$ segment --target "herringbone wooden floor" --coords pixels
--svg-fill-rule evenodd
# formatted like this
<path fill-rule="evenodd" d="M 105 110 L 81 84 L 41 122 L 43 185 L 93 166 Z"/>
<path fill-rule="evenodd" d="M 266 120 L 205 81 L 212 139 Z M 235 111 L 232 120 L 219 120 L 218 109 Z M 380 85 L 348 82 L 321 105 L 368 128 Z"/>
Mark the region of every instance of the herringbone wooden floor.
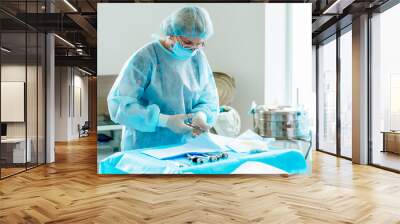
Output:
<path fill-rule="evenodd" d="M 40 167 L 7 179 L 0 181 L 0 223 L 175 223 L 371 223 L 375 224 L 400 223 L 400 175 L 375 168 L 366 166 L 353 165 L 348 161 L 320 153 L 314 153 L 313 176 L 292 176 L 287 178 L 276 176 L 106 176 L 96 175 L 96 143 L 94 138 L 87 138 L 81 141 L 57 145 L 57 163 Z"/>

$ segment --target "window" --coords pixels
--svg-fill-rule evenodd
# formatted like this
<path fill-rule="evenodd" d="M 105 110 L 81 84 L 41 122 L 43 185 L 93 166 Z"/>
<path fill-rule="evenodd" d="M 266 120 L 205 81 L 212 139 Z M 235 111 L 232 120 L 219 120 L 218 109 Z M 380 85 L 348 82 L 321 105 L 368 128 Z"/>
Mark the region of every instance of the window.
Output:
<path fill-rule="evenodd" d="M 1 12 L 0 16 L 3 21 L 0 25 L 0 40 L 1 54 L 0 61 L 1 101 L 0 108 L 1 114 L 2 138 L 0 146 L 0 178 L 4 178 L 11 175 L 18 173 L 45 163 L 45 61 L 46 57 L 45 46 L 46 42 L 44 33 L 26 25 Z M 36 1 L 32 2 L 18 2 L 17 7 L 12 7 L 19 13 L 42 13 L 43 9 L 44 1 Z M 15 6 L 16 2 L 1 2 L 0 6 Z"/>
<path fill-rule="evenodd" d="M 371 160 L 373 164 L 397 170 L 400 170 L 400 133 L 396 132 L 400 130 L 400 65 L 399 61 L 400 43 L 400 34 L 398 31 L 398 21 L 400 21 L 400 5 L 397 5 L 379 14 L 375 14 L 371 19 L 372 60 L 371 83 L 371 109 L 370 113 L 371 119 L 371 133 L 372 147 Z"/>
<path fill-rule="evenodd" d="M 336 153 L 336 109 L 336 47 L 336 40 L 334 39 L 324 44 L 319 46 L 318 51 L 318 63 L 319 67 L 318 76 L 318 100 L 319 98 L 318 107 L 318 149 L 324 151 L 331 153 Z"/>

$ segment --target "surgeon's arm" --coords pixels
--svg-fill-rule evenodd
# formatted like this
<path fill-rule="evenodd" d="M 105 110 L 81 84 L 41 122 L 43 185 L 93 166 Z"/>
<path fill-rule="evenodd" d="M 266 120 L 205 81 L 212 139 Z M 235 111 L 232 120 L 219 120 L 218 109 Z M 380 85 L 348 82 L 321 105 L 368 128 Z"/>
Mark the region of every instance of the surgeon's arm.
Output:
<path fill-rule="evenodd" d="M 203 113 L 207 118 L 207 122 L 209 126 L 213 126 L 217 118 L 219 111 L 219 103 L 217 90 L 214 78 L 213 77 L 212 73 L 210 70 L 208 77 L 208 81 L 204 89 L 201 91 L 199 100 L 195 103 L 197 104 L 193 106 L 192 112 L 195 113 Z"/>
<path fill-rule="evenodd" d="M 143 132 L 153 132 L 157 128 L 160 112 L 160 110 L 158 106 L 154 104 L 145 106 L 141 104 L 139 100 L 142 96 L 146 85 L 148 83 L 152 68 L 151 60 L 145 57 L 134 54 L 124 65 L 110 92 L 107 99 L 111 119 L 115 122 Z"/>

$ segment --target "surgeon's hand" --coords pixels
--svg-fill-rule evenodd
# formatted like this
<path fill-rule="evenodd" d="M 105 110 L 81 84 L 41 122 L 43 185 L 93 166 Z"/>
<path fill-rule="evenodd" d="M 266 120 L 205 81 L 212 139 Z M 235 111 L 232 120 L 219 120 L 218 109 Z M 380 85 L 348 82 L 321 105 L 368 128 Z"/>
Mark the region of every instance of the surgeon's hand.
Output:
<path fill-rule="evenodd" d="M 197 128 L 193 128 L 192 133 L 192 137 L 194 138 L 204 133 L 204 131 L 203 131 L 199 128 L 195 127 Z"/>
<path fill-rule="evenodd" d="M 175 133 L 180 134 L 190 132 L 194 129 L 193 128 L 185 124 L 185 120 L 187 119 L 187 115 L 185 114 L 179 114 L 177 115 L 168 115 L 168 118 L 166 123 L 166 127 Z"/>
<path fill-rule="evenodd" d="M 206 114 L 203 112 L 198 112 L 193 116 L 192 121 L 192 125 L 199 128 L 200 129 L 204 132 L 205 131 L 209 131 L 209 130 L 211 127 L 206 123 L 207 118 Z"/>

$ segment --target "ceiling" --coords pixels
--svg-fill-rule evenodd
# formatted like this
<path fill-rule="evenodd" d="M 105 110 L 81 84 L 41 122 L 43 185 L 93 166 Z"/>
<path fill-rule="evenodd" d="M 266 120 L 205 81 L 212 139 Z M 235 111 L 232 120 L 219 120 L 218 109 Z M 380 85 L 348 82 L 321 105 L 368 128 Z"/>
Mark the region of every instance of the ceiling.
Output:
<path fill-rule="evenodd" d="M 151 1 L 147 0 L 143 1 L 125 0 L 47 0 L 47 8 L 45 0 L 1 0 L 0 5 L 0 19 L 2 31 L 14 33 L 22 31 L 26 28 L 41 32 L 55 32 L 60 38 L 56 37 L 56 64 L 61 65 L 80 66 L 84 67 L 96 73 L 96 66 L 97 14 L 96 9 L 97 3 L 124 3 L 147 2 L 180 2 L 179 0 L 171 1 L 159 1 L 155 0 Z M 231 2 L 257 2 L 280 3 L 312 3 L 313 43 L 315 44 L 335 33 L 337 28 L 351 24 L 352 17 L 376 8 L 390 0 L 290 0 L 272 0 L 268 1 L 254 0 L 249 1 L 237 0 Z M 10 38 L 15 41 L 15 45 L 23 44 L 16 33 L 14 36 L 10 34 L 5 37 Z M 188 2 L 217 2 L 214 0 L 194 0 Z M 61 39 L 66 40 L 75 46 L 72 46 Z M 52 13 L 49 13 L 51 8 Z M 225 2 L 221 0 L 218 2 Z"/>

